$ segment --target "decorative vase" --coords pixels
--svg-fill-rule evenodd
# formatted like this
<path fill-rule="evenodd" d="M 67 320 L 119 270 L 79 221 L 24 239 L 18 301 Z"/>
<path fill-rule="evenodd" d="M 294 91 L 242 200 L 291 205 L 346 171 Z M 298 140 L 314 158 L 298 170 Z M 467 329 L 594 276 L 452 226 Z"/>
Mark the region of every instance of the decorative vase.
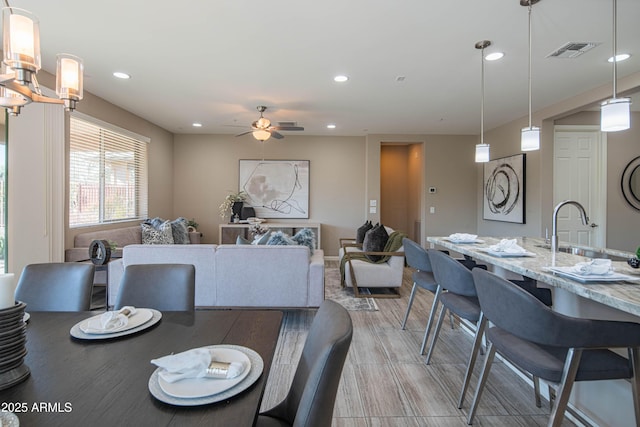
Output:
<path fill-rule="evenodd" d="M 236 216 L 237 215 L 239 219 L 241 214 L 243 204 L 242 200 L 238 202 L 233 202 L 232 207 L 232 212 L 230 222 L 233 223 Z"/>

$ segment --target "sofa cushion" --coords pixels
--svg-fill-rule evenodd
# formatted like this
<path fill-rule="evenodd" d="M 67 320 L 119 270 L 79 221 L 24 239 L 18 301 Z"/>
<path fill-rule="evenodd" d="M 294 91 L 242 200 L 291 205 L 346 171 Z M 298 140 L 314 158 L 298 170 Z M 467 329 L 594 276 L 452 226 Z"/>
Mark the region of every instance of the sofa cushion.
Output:
<path fill-rule="evenodd" d="M 170 222 L 174 244 L 191 244 L 190 240 L 188 228 L 188 221 L 185 217 L 180 217 Z"/>
<path fill-rule="evenodd" d="M 384 249 L 386 244 L 389 237 L 387 231 L 383 225 L 378 224 L 370 230 L 366 232 L 363 243 L 363 251 L 368 252 L 382 252 Z M 366 257 L 373 262 L 375 262 L 383 258 L 381 255 L 372 255 L 366 254 Z"/>
<path fill-rule="evenodd" d="M 157 228 L 150 224 L 146 223 L 141 223 L 142 237 L 142 244 L 174 244 L 173 235 L 171 225 L 169 221 L 166 221 Z"/>
<path fill-rule="evenodd" d="M 363 243 L 366 232 L 373 228 L 373 226 L 370 220 L 367 220 L 362 226 L 357 229 L 356 234 L 356 243 L 361 244 Z"/>

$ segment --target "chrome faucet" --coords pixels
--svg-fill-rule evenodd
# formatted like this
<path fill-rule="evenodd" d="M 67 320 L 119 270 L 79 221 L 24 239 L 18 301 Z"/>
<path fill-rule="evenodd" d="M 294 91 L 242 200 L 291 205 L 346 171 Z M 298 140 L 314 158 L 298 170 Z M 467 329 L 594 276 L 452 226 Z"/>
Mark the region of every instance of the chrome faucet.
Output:
<path fill-rule="evenodd" d="M 552 220 L 552 226 L 551 249 L 552 252 L 557 252 L 558 247 L 557 224 L 557 218 L 559 210 L 564 206 L 570 204 L 575 206 L 580 212 L 581 220 L 584 225 L 589 225 L 589 219 L 585 209 L 579 202 L 570 200 L 566 200 L 559 203 L 554 209 Z"/>

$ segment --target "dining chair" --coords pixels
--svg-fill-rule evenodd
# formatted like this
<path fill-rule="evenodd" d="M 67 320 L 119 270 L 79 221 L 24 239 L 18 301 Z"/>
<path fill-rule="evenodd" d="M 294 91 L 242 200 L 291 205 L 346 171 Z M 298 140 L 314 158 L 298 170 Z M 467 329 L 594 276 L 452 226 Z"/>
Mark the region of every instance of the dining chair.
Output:
<path fill-rule="evenodd" d="M 259 415 L 256 426 L 261 427 L 291 426 L 320 427 L 331 426 L 334 406 L 343 367 L 351 342 L 353 330 L 351 318 L 347 310 L 340 305 L 330 300 L 325 300 L 321 305 L 312 323 L 290 388 L 286 397 L 277 405 Z"/>
<path fill-rule="evenodd" d="M 95 268 L 93 264 L 71 262 L 69 263 L 50 263 L 30 264 L 24 267 L 17 284 L 15 294 L 16 300 L 26 303 L 28 311 L 86 311 L 90 309 Z"/>
<path fill-rule="evenodd" d="M 420 350 L 420 354 L 423 354 L 436 312 L 438 301 L 438 296 L 441 291 L 441 289 L 436 282 L 427 250 L 415 242 L 407 238 L 403 238 L 403 244 L 405 252 L 406 261 L 408 266 L 416 270 L 412 275 L 413 285 L 409 299 L 407 309 L 400 329 L 404 330 L 411 310 L 418 287 L 426 290 L 434 294 L 432 305 Z"/>
<path fill-rule="evenodd" d="M 521 369 L 552 384 L 557 386 L 556 398 L 552 408 L 548 426 L 561 426 L 574 381 L 589 381 L 611 379 L 631 379 L 636 425 L 640 425 L 640 404 L 638 394 L 640 390 L 640 379 L 636 371 L 640 363 L 640 324 L 631 322 L 586 319 L 570 317 L 553 311 L 533 295 L 492 273 L 481 270 L 473 270 L 473 275 L 483 315 L 492 323 L 486 334 L 489 345 L 473 402 L 468 414 L 468 423 L 471 424 L 484 388 L 496 352 Z M 608 348 L 627 348 L 628 359 L 616 353 Z"/>
<path fill-rule="evenodd" d="M 113 308 L 117 310 L 125 306 L 133 306 L 151 308 L 162 311 L 194 311 L 195 299 L 195 267 L 190 264 L 133 264 L 126 267 L 122 277 L 119 290 Z"/>

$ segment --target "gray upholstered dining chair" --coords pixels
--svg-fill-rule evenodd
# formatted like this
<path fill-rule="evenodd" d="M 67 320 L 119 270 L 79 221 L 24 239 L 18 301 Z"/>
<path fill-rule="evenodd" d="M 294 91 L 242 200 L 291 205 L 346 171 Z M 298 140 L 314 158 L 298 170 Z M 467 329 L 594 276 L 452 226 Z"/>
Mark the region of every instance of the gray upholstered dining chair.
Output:
<path fill-rule="evenodd" d="M 126 266 L 114 306 L 116 310 L 128 305 L 156 309 L 162 311 L 193 311 L 195 303 L 195 267 L 190 264 L 135 264 Z"/>
<path fill-rule="evenodd" d="M 640 363 L 640 324 L 631 322 L 583 319 L 566 316 L 552 310 L 534 296 L 504 279 L 486 271 L 474 270 L 473 274 L 479 299 L 484 315 L 491 323 L 486 334 L 489 346 L 473 402 L 468 414 L 468 423 L 471 424 L 484 388 L 496 351 L 519 368 L 558 386 L 557 396 L 550 415 L 549 426 L 561 425 L 574 381 L 588 381 L 610 379 L 631 379 L 636 425 L 640 425 L 640 404 L 638 394 L 640 390 L 640 377 L 636 374 Z M 610 350 L 609 348 L 627 348 L 628 359 Z"/>
<path fill-rule="evenodd" d="M 256 427 L 279 427 L 288 426 L 323 427 L 331 425 L 335 401 L 343 367 L 351 342 L 353 330 L 351 318 L 347 311 L 340 305 L 330 300 L 325 300 L 320 307 L 312 323 L 290 388 L 285 399 L 272 408 L 260 414 L 256 423 Z"/>
<path fill-rule="evenodd" d="M 20 276 L 15 293 L 17 300 L 27 304 L 27 311 L 86 311 L 90 309 L 95 268 L 93 264 L 79 263 L 38 263 L 25 266 Z"/>
<path fill-rule="evenodd" d="M 406 261 L 409 266 L 416 270 L 412 275 L 413 283 L 412 290 L 410 295 L 406 312 L 401 327 L 404 331 L 417 289 L 422 288 L 434 294 L 431 310 L 427 323 L 420 351 L 423 355 L 436 311 L 438 302 L 438 296 L 441 290 L 437 285 L 427 251 L 427 250 L 415 242 L 407 238 L 403 238 L 403 244 L 405 252 Z"/>

